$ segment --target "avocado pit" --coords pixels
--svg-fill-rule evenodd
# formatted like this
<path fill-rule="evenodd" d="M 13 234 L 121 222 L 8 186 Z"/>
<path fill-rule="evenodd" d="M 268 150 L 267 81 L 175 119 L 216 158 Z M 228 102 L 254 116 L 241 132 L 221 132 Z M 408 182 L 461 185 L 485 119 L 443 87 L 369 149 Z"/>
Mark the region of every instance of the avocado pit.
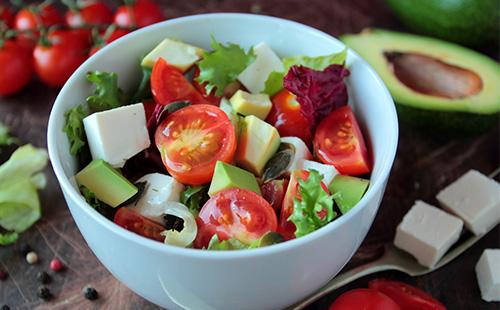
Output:
<path fill-rule="evenodd" d="M 384 55 L 391 67 L 394 74 L 404 85 L 417 92 L 428 95 L 452 99 L 458 99 L 472 96 L 480 92 L 484 86 L 481 77 L 476 73 L 468 69 L 447 63 L 437 58 L 422 54 L 409 52 L 385 51 Z"/>

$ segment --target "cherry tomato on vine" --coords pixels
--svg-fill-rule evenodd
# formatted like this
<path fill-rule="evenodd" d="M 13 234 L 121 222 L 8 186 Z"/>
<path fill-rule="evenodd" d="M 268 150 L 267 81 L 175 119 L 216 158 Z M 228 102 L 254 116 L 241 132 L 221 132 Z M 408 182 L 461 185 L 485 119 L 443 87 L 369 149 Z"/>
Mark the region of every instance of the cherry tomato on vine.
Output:
<path fill-rule="evenodd" d="M 31 80 L 33 68 L 32 67 L 32 61 L 30 55 L 18 51 L 23 48 L 13 41 L 4 41 L 2 46 L 0 48 L 0 96 L 5 96 L 13 94 L 20 90 Z"/>
<path fill-rule="evenodd" d="M 0 22 L 4 22 L 10 29 L 13 25 L 14 19 L 14 14 L 12 10 L 8 7 L 6 5 L 0 4 Z"/>
<path fill-rule="evenodd" d="M 90 0 L 82 2 L 78 2 L 78 5 L 70 5 L 69 7 L 70 9 L 66 12 L 65 19 L 68 26 L 75 28 L 85 26 L 99 26 L 111 24 L 113 19 L 113 14 L 111 10 L 107 5 L 100 1 Z"/>
<path fill-rule="evenodd" d="M 108 36 L 106 33 L 102 33 L 90 50 L 89 57 L 91 56 L 101 49 L 101 48 L 117 39 L 131 32 L 130 31 L 130 30 L 118 28 L 115 28 Z"/>
<path fill-rule="evenodd" d="M 49 32 L 47 37 L 50 43 L 56 45 L 65 45 L 70 46 L 76 49 L 84 50 L 90 47 L 90 42 L 88 37 L 87 32 L 82 29 L 73 29 L 65 30 L 61 29 L 57 29 Z"/>
<path fill-rule="evenodd" d="M 129 0 L 125 2 L 130 2 L 130 4 L 126 4 L 119 7 L 118 8 L 114 16 L 114 23 L 119 26 L 125 28 L 141 28 L 164 20 L 164 16 L 159 6 L 150 0 Z"/>

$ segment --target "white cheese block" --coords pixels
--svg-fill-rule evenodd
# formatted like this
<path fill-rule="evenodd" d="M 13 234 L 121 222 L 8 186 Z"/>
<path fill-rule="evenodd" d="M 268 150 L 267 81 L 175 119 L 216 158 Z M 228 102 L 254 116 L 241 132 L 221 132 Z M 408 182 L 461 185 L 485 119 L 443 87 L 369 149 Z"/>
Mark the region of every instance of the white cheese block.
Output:
<path fill-rule="evenodd" d="M 481 256 L 475 268 L 479 286 L 481 293 L 482 299 L 489 302 L 494 301 L 500 301 L 500 249 L 486 249 Z"/>
<path fill-rule="evenodd" d="M 144 67 L 153 67 L 158 58 L 162 58 L 169 64 L 179 69 L 183 72 L 187 71 L 193 64 L 203 57 L 204 50 L 198 47 L 194 46 L 175 40 L 166 38 L 143 58 L 141 65 Z"/>
<path fill-rule="evenodd" d="M 275 71 L 280 72 L 284 72 L 284 67 L 281 60 L 265 42 L 262 42 L 254 46 L 253 50 L 256 56 L 255 60 L 239 74 L 238 79 L 251 93 L 261 93 L 265 88 L 265 82 L 271 72 Z"/>
<path fill-rule="evenodd" d="M 129 105 L 105 111 L 94 113 L 84 118 L 83 122 L 90 149 L 93 159 L 101 159 L 107 162 L 114 167 L 122 168 L 127 159 L 128 159 L 150 146 L 150 141 L 148 131 L 146 125 L 145 111 L 142 103 Z"/>
<path fill-rule="evenodd" d="M 485 233 L 491 228 L 500 222 L 500 184 L 493 180 L 474 170 L 470 170 L 465 174 L 440 192 L 437 196 L 437 200 L 442 204 L 443 208 L 463 219 L 465 227 L 477 235 Z"/>
<path fill-rule="evenodd" d="M 408 252 L 414 256 L 421 265 L 431 267 L 439 261 L 439 260 L 446 252 L 459 238 L 463 224 L 462 220 L 422 201 L 417 201 L 405 216 L 397 228 L 394 244 L 399 248 Z"/>
<path fill-rule="evenodd" d="M 335 176 L 339 174 L 335 167 L 332 165 L 325 164 L 310 160 L 303 160 L 301 164 L 301 169 L 308 170 L 314 170 L 318 171 L 322 176 L 323 174 L 323 178 L 322 182 L 326 185 L 329 186 L 333 180 Z"/>
<path fill-rule="evenodd" d="M 287 143 L 293 146 L 295 153 L 287 170 L 288 173 L 290 173 L 294 170 L 302 169 L 302 164 L 303 160 L 312 159 L 312 156 L 307 146 L 300 138 L 296 137 L 281 137 L 281 143 Z"/>
<path fill-rule="evenodd" d="M 146 186 L 144 192 L 138 201 L 130 207 L 143 216 L 162 224 L 162 217 L 164 213 L 166 202 L 179 202 L 181 193 L 184 191 L 184 185 L 171 177 L 160 173 L 152 173 L 144 176 L 136 182 L 146 182 Z"/>

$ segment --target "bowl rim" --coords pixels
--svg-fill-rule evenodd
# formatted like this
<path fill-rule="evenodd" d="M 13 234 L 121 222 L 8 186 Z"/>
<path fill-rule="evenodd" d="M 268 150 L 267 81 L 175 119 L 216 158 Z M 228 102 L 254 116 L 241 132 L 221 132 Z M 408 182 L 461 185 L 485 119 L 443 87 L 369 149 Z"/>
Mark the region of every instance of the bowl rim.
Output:
<path fill-rule="evenodd" d="M 396 153 L 398 142 L 399 130 L 396 110 L 391 96 L 387 88 L 380 78 L 368 63 L 351 49 L 347 52 L 357 61 L 362 63 L 371 77 L 382 90 L 385 95 L 386 112 L 390 114 L 391 125 L 393 132 L 392 136 L 388 137 L 389 142 L 380 159 L 381 163 L 381 170 L 380 175 L 371 185 L 357 206 L 334 221 L 303 237 L 266 247 L 247 250 L 219 251 L 209 251 L 190 248 L 175 247 L 151 240 L 124 229 L 102 215 L 89 205 L 81 195 L 72 185 L 69 178 L 64 173 L 57 147 L 57 134 L 63 128 L 57 128 L 58 119 L 64 117 L 62 96 L 72 87 L 73 81 L 80 75 L 85 74 L 84 66 L 94 60 L 91 56 L 73 74 L 65 84 L 59 93 L 50 112 L 47 133 L 47 142 L 49 155 L 54 172 L 64 194 L 80 208 L 94 221 L 103 226 L 109 231 L 130 242 L 147 247 L 154 251 L 186 257 L 213 260 L 222 260 L 260 257 L 288 251 L 302 246 L 313 240 L 330 233 L 339 226 L 348 221 L 367 206 L 368 201 L 372 200 L 376 193 L 383 190 L 384 180 L 388 178 Z M 244 19 L 256 22 L 267 22 L 271 21 L 279 23 L 285 26 L 308 32 L 331 41 L 342 42 L 330 35 L 320 30 L 298 22 L 272 16 L 244 13 L 210 13 L 204 14 L 191 15 L 168 20 L 145 27 L 128 34 L 116 41 L 129 40 L 134 37 L 138 37 L 152 31 L 178 24 L 204 19 Z M 97 53 L 113 49 L 117 42 L 113 42 Z"/>

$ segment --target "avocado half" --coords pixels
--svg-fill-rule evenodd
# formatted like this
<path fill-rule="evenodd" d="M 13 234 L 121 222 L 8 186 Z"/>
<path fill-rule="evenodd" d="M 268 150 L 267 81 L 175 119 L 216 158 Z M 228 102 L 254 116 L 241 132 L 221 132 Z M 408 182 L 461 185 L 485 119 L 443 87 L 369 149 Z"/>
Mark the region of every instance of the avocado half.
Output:
<path fill-rule="evenodd" d="M 452 131 L 467 132 L 482 132 L 498 121 L 500 106 L 500 67 L 497 62 L 481 54 L 458 45 L 427 37 L 375 29 L 370 29 L 356 35 L 345 35 L 340 38 L 346 45 L 354 50 L 374 68 L 388 87 L 396 103 L 400 119 L 410 121 L 423 127 L 431 126 Z"/>

